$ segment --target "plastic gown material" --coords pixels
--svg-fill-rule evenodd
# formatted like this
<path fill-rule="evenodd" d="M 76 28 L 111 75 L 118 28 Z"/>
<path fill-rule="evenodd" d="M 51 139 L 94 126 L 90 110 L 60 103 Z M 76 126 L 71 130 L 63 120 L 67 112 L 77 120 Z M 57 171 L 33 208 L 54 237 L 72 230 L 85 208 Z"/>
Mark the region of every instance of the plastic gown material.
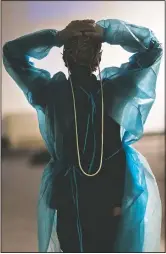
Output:
<path fill-rule="evenodd" d="M 126 167 L 125 188 L 122 206 L 122 213 L 117 240 L 115 247 L 115 252 L 160 252 L 161 211 L 161 204 L 159 192 L 155 178 L 146 160 L 137 150 L 132 147 L 132 144 L 141 138 L 143 134 L 143 127 L 155 99 L 155 94 L 156 82 L 162 54 L 162 49 L 158 41 L 151 30 L 146 28 L 129 24 L 120 20 L 111 19 L 99 21 L 98 24 L 104 28 L 104 41 L 112 45 L 119 45 L 129 52 L 134 52 L 128 63 L 122 64 L 120 68 L 112 67 L 104 69 L 101 74 L 108 107 L 107 112 L 121 127 L 121 139 L 126 155 Z M 56 40 L 56 30 L 42 30 L 9 42 L 5 44 L 3 49 L 4 57 L 4 64 L 7 71 L 23 91 L 29 102 L 37 111 L 41 134 L 45 142 L 52 159 L 45 168 L 42 178 L 38 206 L 38 226 L 39 252 L 60 252 L 61 250 L 56 230 L 57 224 L 57 210 L 50 209 L 48 205 L 51 193 L 53 174 L 56 175 L 63 168 L 63 152 L 62 148 L 63 138 L 63 134 L 70 124 L 73 117 L 73 104 L 69 85 L 65 76 L 62 72 L 57 73 L 51 78 L 49 72 L 34 67 L 33 63 L 30 62 L 30 57 L 41 59 L 45 57 L 53 46 L 58 46 Z M 51 106 L 50 100 L 51 96 L 54 96 L 55 105 Z"/>

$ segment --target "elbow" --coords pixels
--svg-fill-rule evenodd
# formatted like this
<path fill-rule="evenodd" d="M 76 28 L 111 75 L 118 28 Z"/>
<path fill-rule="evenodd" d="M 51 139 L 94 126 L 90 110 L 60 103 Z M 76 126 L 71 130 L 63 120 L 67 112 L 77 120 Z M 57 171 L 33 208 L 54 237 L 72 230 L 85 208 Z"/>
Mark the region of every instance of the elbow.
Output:
<path fill-rule="evenodd" d="M 156 39 L 154 39 L 152 38 L 149 49 L 148 51 L 152 53 L 151 54 L 155 59 L 156 60 L 159 58 L 161 58 L 163 54 L 163 49 L 161 43 L 158 43 L 160 42 Z"/>
<path fill-rule="evenodd" d="M 3 56 L 6 56 L 8 53 L 8 43 L 5 43 L 3 47 Z"/>
<path fill-rule="evenodd" d="M 154 49 L 158 49 L 159 51 L 163 51 L 162 46 L 158 39 L 153 31 L 149 29 L 150 36 L 149 37 L 149 47 L 148 48 L 149 50 Z"/>
<path fill-rule="evenodd" d="M 11 46 L 11 42 L 8 42 L 4 44 L 3 49 L 3 58 L 8 59 L 11 57 L 12 53 Z"/>
<path fill-rule="evenodd" d="M 3 59 L 4 65 L 11 65 L 15 64 L 16 65 L 20 64 L 20 61 L 21 63 L 23 57 L 19 57 L 21 56 L 17 54 L 15 44 L 14 46 L 13 41 L 10 41 L 6 43 L 3 46 Z"/>
<path fill-rule="evenodd" d="M 144 41 L 146 45 L 147 49 L 146 52 L 147 52 L 149 57 L 155 61 L 159 58 L 161 58 L 163 54 L 163 50 L 162 45 L 157 38 L 152 30 L 148 29 L 149 33 L 145 40 Z"/>

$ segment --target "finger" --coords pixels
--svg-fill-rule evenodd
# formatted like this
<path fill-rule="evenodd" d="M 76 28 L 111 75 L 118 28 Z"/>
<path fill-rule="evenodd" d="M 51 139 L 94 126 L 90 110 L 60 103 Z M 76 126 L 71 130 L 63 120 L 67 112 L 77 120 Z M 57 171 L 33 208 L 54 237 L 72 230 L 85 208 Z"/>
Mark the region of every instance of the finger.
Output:
<path fill-rule="evenodd" d="M 76 27 L 74 28 L 81 31 L 86 31 L 89 32 L 87 31 L 95 32 L 96 31 L 93 23 L 85 23 L 87 24 L 83 23 L 81 23 Z"/>
<path fill-rule="evenodd" d="M 70 28 L 72 29 L 67 28 L 66 30 L 71 33 L 76 32 L 95 32 L 95 30 L 93 26 L 81 26 L 77 27 L 72 28 L 74 27 Z"/>
<path fill-rule="evenodd" d="M 80 21 L 74 21 L 69 24 L 66 28 L 69 29 L 80 29 L 78 28 L 82 29 L 88 27 L 86 28 L 90 27 L 93 28 L 95 24 L 96 23 L 92 20 L 84 20 L 86 21 L 82 20 Z"/>
<path fill-rule="evenodd" d="M 70 24 L 69 22 L 69 26 L 71 23 L 72 25 L 78 23 L 93 23 L 91 24 L 95 23 L 95 21 L 91 19 L 87 19 L 83 20 L 78 20 L 72 21 Z"/>
<path fill-rule="evenodd" d="M 83 32 L 95 32 L 95 30 L 93 26 L 83 26 L 76 29 Z"/>
<path fill-rule="evenodd" d="M 99 33 L 95 32 L 85 32 L 84 34 L 87 36 L 91 37 L 100 38 L 101 36 Z"/>
<path fill-rule="evenodd" d="M 72 32 L 68 35 L 67 39 L 72 39 L 70 38 L 82 36 L 82 32 L 78 31 L 80 32 Z"/>
<path fill-rule="evenodd" d="M 96 22 L 94 20 L 90 19 L 85 19 L 87 20 L 83 20 L 83 22 L 88 23 L 94 24 Z"/>
<path fill-rule="evenodd" d="M 94 27 L 95 25 L 95 23 L 84 22 L 80 22 L 75 24 L 71 27 Z"/>
<path fill-rule="evenodd" d="M 82 32 L 73 32 L 72 34 L 72 38 L 74 36 L 81 36 L 82 34 Z"/>
<path fill-rule="evenodd" d="M 69 32 L 67 33 L 78 33 L 83 32 L 81 33 L 85 32 L 84 33 L 88 32 L 95 33 L 95 31 L 94 27 L 90 26 L 81 26 L 83 27 L 79 27 L 70 29 L 65 29 Z"/>

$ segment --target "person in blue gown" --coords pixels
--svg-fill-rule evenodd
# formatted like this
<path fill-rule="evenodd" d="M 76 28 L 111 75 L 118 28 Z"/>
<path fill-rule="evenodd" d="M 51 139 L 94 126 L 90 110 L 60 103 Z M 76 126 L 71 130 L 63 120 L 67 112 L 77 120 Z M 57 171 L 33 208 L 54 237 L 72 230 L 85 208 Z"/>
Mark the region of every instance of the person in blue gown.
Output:
<path fill-rule="evenodd" d="M 44 171 L 42 179 L 38 205 L 38 228 L 39 252 L 152 252 L 159 251 L 160 247 L 161 215 L 161 202 L 155 178 L 145 158 L 131 146 L 143 136 L 143 127 L 155 99 L 155 87 L 162 55 L 162 47 L 151 30 L 147 28 L 133 25 L 117 19 L 109 19 L 96 22 L 92 20 L 73 21 L 62 31 L 48 29 L 29 34 L 8 42 L 3 46 L 3 59 L 6 70 L 22 90 L 30 104 L 37 110 L 40 131 L 50 154 L 51 159 Z M 67 79 L 64 73 L 60 72 L 51 77 L 49 72 L 35 67 L 29 58 L 42 59 L 47 56 L 53 46 L 59 47 L 64 46 L 63 53 L 64 62 L 70 74 Z M 104 42 L 114 45 L 119 45 L 133 54 L 128 63 L 123 64 L 119 67 L 106 68 L 100 72 L 101 46 Z M 98 67 L 100 76 L 96 77 L 93 73 Z"/>

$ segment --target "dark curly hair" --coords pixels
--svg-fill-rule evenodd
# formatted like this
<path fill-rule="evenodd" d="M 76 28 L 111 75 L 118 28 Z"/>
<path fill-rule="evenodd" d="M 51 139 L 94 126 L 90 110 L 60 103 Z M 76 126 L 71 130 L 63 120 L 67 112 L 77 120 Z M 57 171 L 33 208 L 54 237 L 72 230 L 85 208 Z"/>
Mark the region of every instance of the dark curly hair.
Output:
<path fill-rule="evenodd" d="M 63 59 L 65 63 L 65 66 L 69 68 L 71 72 L 73 71 L 75 67 L 79 66 L 83 66 L 88 68 L 92 72 L 96 71 L 98 64 L 101 60 L 101 47 L 102 43 L 94 38 L 87 36 L 83 34 L 82 36 L 74 37 L 69 40 L 64 44 L 63 55 Z"/>

